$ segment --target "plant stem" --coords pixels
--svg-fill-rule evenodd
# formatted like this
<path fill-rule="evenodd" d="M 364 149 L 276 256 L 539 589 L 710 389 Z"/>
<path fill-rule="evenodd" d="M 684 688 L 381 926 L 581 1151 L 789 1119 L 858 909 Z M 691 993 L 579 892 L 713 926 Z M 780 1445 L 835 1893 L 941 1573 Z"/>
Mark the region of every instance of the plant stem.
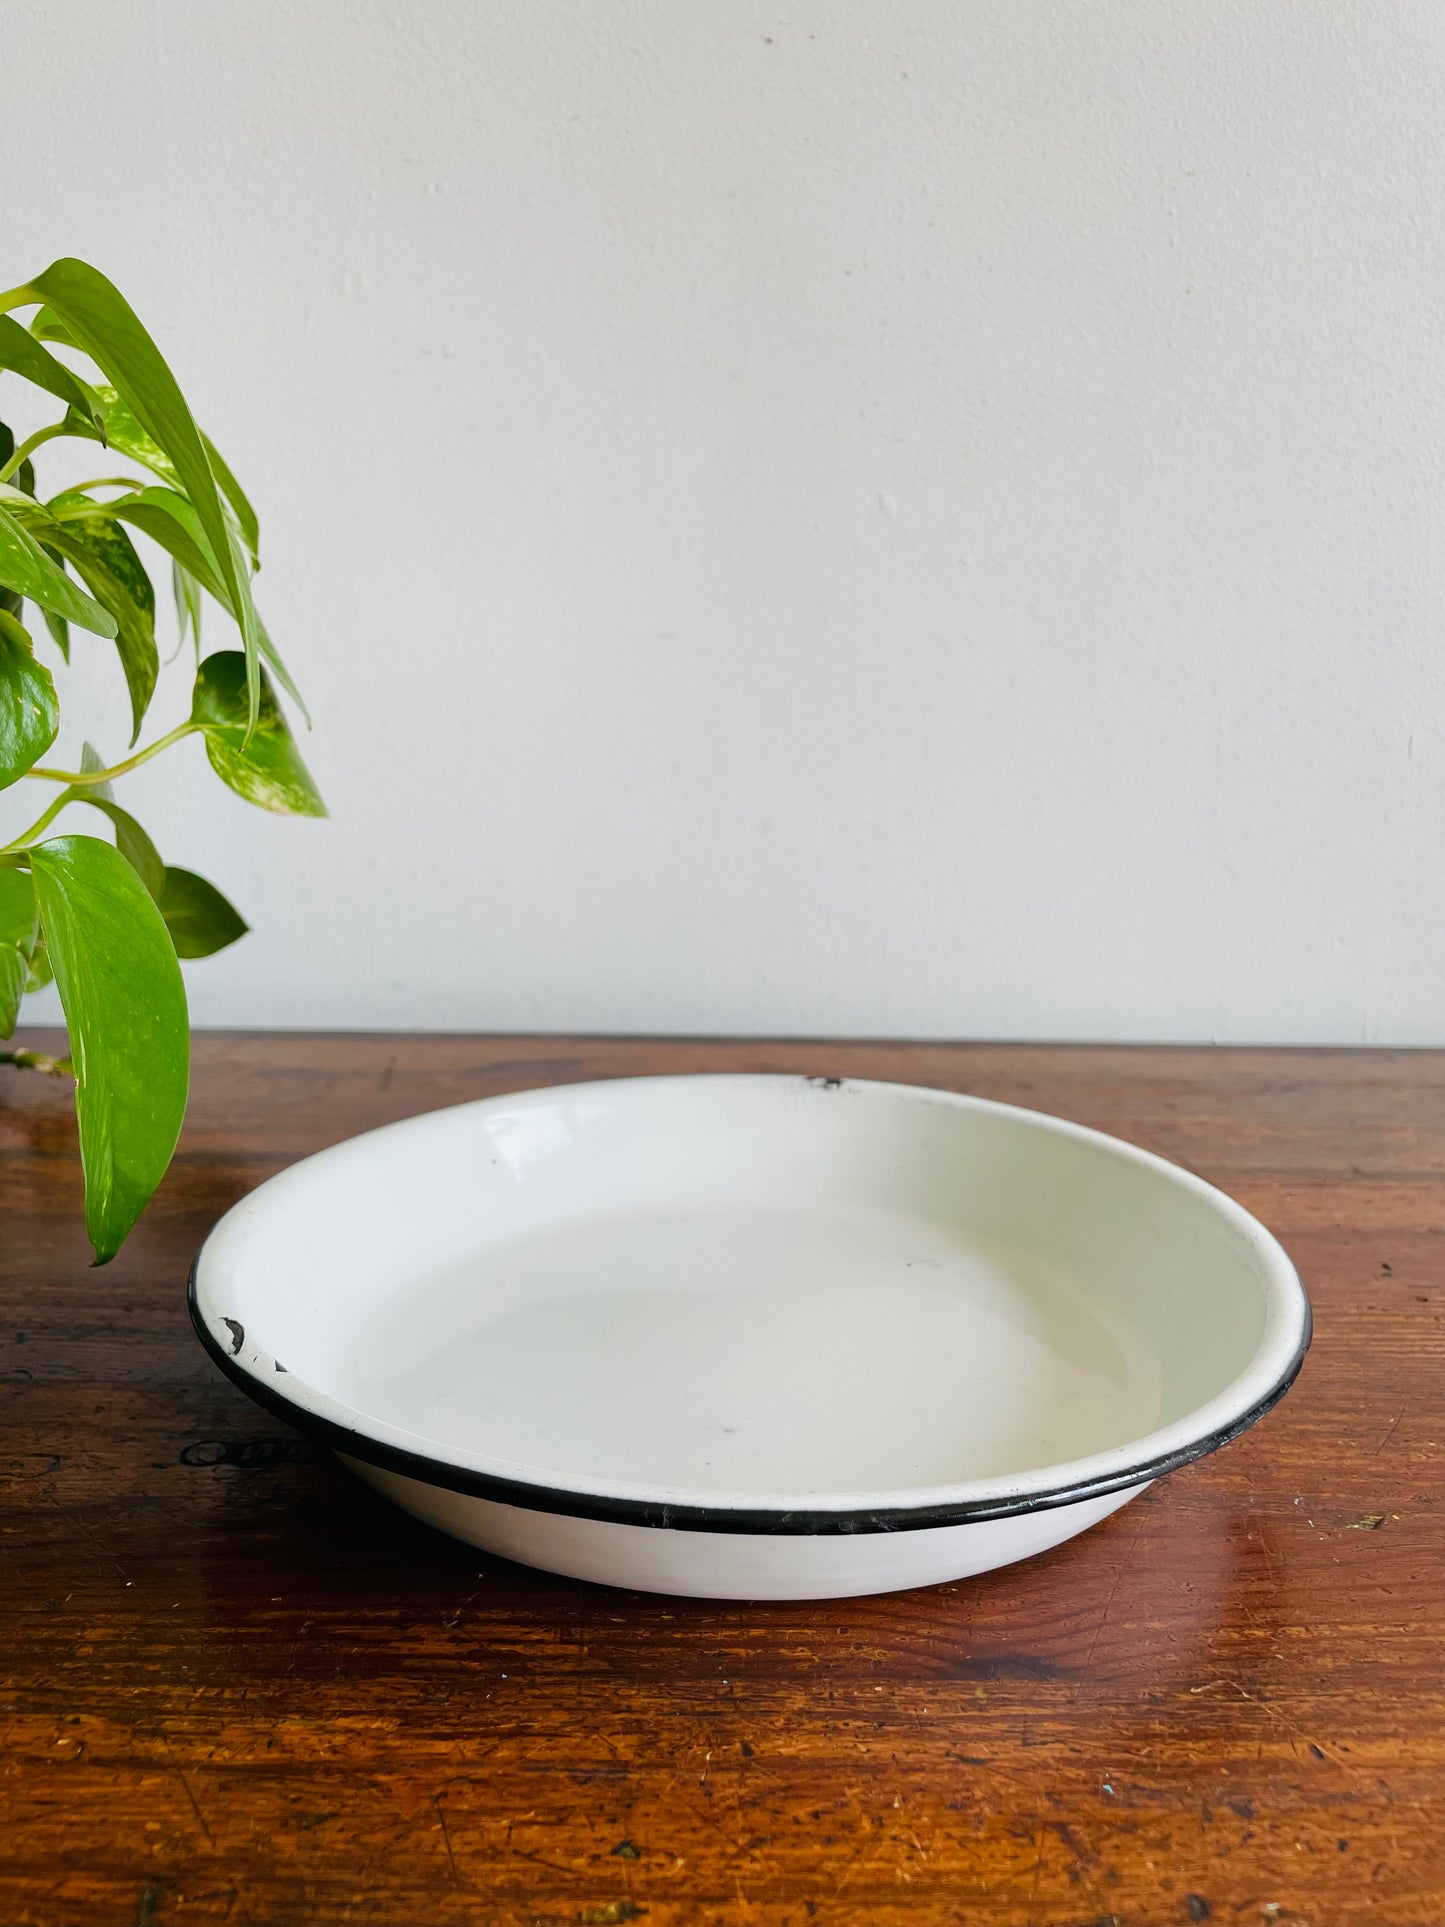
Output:
<path fill-rule="evenodd" d="M 33 452 L 46 442 L 67 432 L 66 423 L 62 421 L 37 431 L 18 446 L 9 459 L 0 469 L 0 482 L 8 482 Z"/>
<path fill-rule="evenodd" d="M 120 777 L 139 767 L 177 742 L 197 731 L 198 725 L 188 720 L 130 757 L 109 768 L 87 772 L 72 772 L 37 766 L 23 773 L 28 777 L 59 782 L 75 788 L 93 787 Z"/>
<path fill-rule="evenodd" d="M 0 1063 L 53 1076 L 74 1076 L 73 1066 L 69 1057 L 57 1058 L 26 1049 L 0 1052 Z"/>
<path fill-rule="evenodd" d="M 0 857 L 23 852 L 70 802 L 79 800 L 85 791 L 124 775 L 155 757 L 167 748 L 198 730 L 197 724 L 186 721 L 121 763 L 98 771 L 67 772 L 38 766 L 23 773 L 27 776 L 58 782 L 66 786 L 52 801 L 37 820 L 10 842 L 0 847 Z"/>
<path fill-rule="evenodd" d="M 10 843 L 0 848 L 0 855 L 6 855 L 24 850 L 50 823 L 68 803 L 75 799 L 70 790 L 65 790 L 58 795 L 36 821 Z"/>
<path fill-rule="evenodd" d="M 144 479 L 133 476 L 112 476 L 92 479 L 72 485 L 72 491 L 82 492 L 103 487 L 122 487 L 132 491 L 145 486 Z"/>

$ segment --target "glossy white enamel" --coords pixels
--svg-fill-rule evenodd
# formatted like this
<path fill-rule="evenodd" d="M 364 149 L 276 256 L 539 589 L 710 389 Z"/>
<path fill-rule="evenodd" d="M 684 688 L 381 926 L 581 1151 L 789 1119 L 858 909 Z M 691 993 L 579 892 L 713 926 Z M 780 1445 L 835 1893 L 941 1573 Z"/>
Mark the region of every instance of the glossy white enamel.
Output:
<path fill-rule="evenodd" d="M 1113 1512 L 1145 1488 L 1137 1486 L 1076 1504 L 961 1525 L 886 1533 L 792 1536 L 681 1531 L 548 1514 L 451 1492 L 345 1457 L 359 1476 L 414 1515 L 462 1540 L 513 1559 L 586 1580 L 683 1596 L 762 1599 L 849 1597 L 922 1586 L 975 1575 L 1047 1551 Z"/>
<path fill-rule="evenodd" d="M 985 1569 L 1057 1543 L 1140 1490 L 1153 1464 L 1239 1422 L 1286 1378 L 1306 1338 L 1308 1307 L 1286 1256 L 1248 1214 L 1194 1177 L 1117 1141 L 1032 1113 L 930 1090 L 778 1077 L 640 1079 L 528 1093 L 413 1119 L 311 1158 L 251 1194 L 215 1230 L 196 1269 L 198 1316 L 233 1370 L 286 1399 L 298 1417 L 346 1428 L 382 1453 L 415 1455 L 400 1472 L 357 1467 L 402 1505 L 462 1538 L 578 1576 L 666 1590 L 750 1596 L 820 1596 L 909 1585 Z M 709 1531 L 569 1515 L 589 1509 L 708 1508 L 759 1516 L 749 1531 Z M 1118 1489 L 1007 1516 L 880 1532 L 902 1512 L 1020 1506 L 1103 1483 Z M 762 1530 L 776 1514 L 847 1518 L 845 1532 Z M 505 1493 L 448 1491 L 447 1478 L 510 1481 Z"/>

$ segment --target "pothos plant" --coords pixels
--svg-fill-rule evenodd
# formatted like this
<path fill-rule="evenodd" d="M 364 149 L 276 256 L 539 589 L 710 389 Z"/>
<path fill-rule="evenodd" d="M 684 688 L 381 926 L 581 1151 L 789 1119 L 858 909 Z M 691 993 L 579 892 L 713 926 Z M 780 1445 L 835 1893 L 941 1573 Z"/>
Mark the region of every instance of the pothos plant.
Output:
<path fill-rule="evenodd" d="M 0 845 L 0 1037 L 12 1037 L 22 996 L 54 979 L 67 1023 L 70 1055 L 58 1060 L 18 1049 L 0 1053 L 0 1061 L 74 1077 L 88 1234 L 99 1264 L 116 1254 L 167 1168 L 181 1127 L 188 1087 L 189 1027 L 179 958 L 204 958 L 238 939 L 248 927 L 219 889 L 190 871 L 164 864 L 146 830 L 115 800 L 114 782 L 190 737 L 199 737 L 213 771 L 247 802 L 287 814 L 326 814 L 276 695 L 276 683 L 306 712 L 254 607 L 251 579 L 258 565 L 257 518 L 233 474 L 198 425 L 156 344 L 111 281 L 81 260 L 63 259 L 0 297 L 0 375 L 17 378 L 65 413 L 20 440 L 0 421 L 0 790 L 22 781 L 54 786 L 36 820 Z M 87 744 L 77 771 L 44 764 L 61 722 L 55 679 L 38 652 L 26 605 L 33 605 L 60 660 L 89 674 L 93 636 L 113 643 L 129 696 L 132 728 L 128 754 L 110 765 Z M 193 687 L 187 720 L 142 744 L 142 729 L 159 678 L 155 591 L 131 530 L 169 556 L 181 643 L 194 643 Z M 106 473 L 45 497 L 37 482 L 36 456 L 59 438 L 75 438 L 107 450 Z M 209 596 L 237 626 L 240 646 L 202 653 L 202 597 Z M 71 805 L 88 805 L 114 837 L 53 831 Z"/>

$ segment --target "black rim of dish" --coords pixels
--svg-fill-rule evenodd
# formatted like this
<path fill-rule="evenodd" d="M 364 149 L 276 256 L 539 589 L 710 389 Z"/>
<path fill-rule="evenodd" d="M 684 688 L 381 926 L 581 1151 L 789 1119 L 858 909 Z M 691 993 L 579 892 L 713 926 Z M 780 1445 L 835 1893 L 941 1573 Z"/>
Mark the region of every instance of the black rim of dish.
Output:
<path fill-rule="evenodd" d="M 190 1317 L 201 1343 L 221 1371 L 260 1406 L 339 1453 L 424 1484 L 536 1512 L 661 1529 L 778 1536 L 843 1536 L 938 1528 L 1021 1515 L 1087 1501 L 1138 1486 L 1214 1452 L 1243 1433 L 1273 1408 L 1293 1385 L 1312 1340 L 1312 1314 L 1308 1295 L 1300 1285 L 1304 1316 L 1300 1343 L 1287 1366 L 1267 1393 L 1242 1414 L 1185 1445 L 1101 1477 L 1079 1479 L 1045 1491 L 1018 1496 L 939 1503 L 926 1506 L 855 1510 L 818 1508 L 790 1510 L 667 1503 L 614 1497 L 514 1480 L 457 1466 L 443 1459 L 395 1446 L 312 1412 L 290 1399 L 282 1388 L 253 1374 L 213 1335 L 200 1309 L 196 1282 L 199 1257 L 191 1269 L 188 1293 Z"/>

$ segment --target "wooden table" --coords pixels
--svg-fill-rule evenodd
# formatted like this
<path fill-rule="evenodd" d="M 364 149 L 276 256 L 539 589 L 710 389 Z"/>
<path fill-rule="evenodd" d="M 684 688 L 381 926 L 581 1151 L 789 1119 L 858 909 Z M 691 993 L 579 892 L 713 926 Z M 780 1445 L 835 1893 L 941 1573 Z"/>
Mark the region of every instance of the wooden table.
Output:
<path fill-rule="evenodd" d="M 88 1270 L 68 1089 L 29 1073 L 0 1081 L 0 1369 L 4 1376 L 0 1892 L 2 1927 L 515 1923 L 529 1927 L 978 1923 L 1028 1927 L 1156 1927 L 1197 1921 L 1439 1927 L 1445 1922 L 1445 1284 L 1445 1054 L 315 1036 L 210 1036 L 198 1040 L 192 1106 L 179 1157 L 159 1198 L 114 1266 Z M 1283 1236 L 1315 1297 L 1316 1347 L 1292 1396 L 1234 1447 L 1177 1473 L 1089 1534 L 1029 1564 L 930 1592 L 839 1603 L 731 1605 L 617 1593 L 520 1569 L 432 1534 L 381 1503 L 220 1379 L 191 1336 L 183 1306 L 187 1263 L 216 1215 L 278 1166 L 363 1127 L 472 1096 L 608 1074 L 721 1068 L 837 1073 L 938 1084 L 1042 1107 L 1137 1140 L 1224 1185 Z"/>

